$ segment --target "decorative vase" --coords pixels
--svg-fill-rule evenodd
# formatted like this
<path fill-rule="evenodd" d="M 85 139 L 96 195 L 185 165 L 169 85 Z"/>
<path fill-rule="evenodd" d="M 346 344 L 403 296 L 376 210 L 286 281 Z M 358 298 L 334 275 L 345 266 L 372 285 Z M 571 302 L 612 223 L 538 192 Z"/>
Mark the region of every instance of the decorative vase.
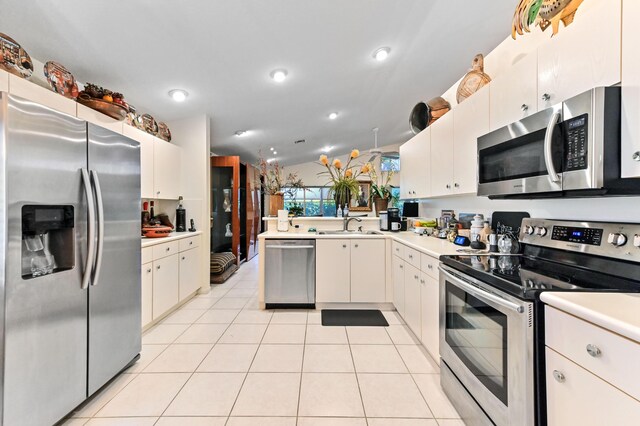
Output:
<path fill-rule="evenodd" d="M 279 193 L 277 194 L 273 194 L 269 195 L 269 216 L 277 216 L 279 210 L 284 210 L 284 194 Z"/>
<path fill-rule="evenodd" d="M 389 198 L 374 197 L 373 200 L 375 208 L 376 216 L 379 217 L 381 211 L 386 211 L 388 207 L 389 202 Z"/>
<path fill-rule="evenodd" d="M 231 212 L 231 209 L 232 205 L 230 199 L 230 190 L 228 189 L 223 189 L 224 193 L 223 208 L 225 212 Z"/>
<path fill-rule="evenodd" d="M 226 226 L 225 238 L 226 237 L 232 237 L 231 223 L 227 223 Z"/>

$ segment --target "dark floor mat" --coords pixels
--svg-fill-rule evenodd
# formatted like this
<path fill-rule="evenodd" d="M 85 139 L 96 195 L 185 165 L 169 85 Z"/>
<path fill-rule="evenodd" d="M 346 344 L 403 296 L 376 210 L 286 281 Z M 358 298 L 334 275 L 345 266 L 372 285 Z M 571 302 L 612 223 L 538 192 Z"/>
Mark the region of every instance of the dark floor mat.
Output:
<path fill-rule="evenodd" d="M 380 310 L 343 310 L 323 309 L 321 312 L 322 322 L 322 326 L 388 326 L 389 325 L 384 316 Z"/>

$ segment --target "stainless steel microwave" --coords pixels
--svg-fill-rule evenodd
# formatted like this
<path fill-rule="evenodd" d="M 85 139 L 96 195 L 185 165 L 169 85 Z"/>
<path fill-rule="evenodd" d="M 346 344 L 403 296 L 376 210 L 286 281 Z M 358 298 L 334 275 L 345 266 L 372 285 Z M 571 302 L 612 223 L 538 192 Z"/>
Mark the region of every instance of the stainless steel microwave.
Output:
<path fill-rule="evenodd" d="M 598 87 L 478 138 L 478 195 L 493 198 L 529 198 L 575 196 L 628 195 L 640 193 L 640 179 L 620 179 L 621 110 L 620 87 Z"/>

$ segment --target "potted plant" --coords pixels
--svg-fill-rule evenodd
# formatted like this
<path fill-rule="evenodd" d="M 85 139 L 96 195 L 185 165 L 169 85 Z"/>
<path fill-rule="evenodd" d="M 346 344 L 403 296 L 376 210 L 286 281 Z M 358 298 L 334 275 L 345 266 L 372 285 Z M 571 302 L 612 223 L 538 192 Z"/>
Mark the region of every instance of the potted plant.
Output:
<path fill-rule="evenodd" d="M 258 166 L 261 176 L 261 185 L 264 192 L 268 197 L 270 201 L 264 203 L 269 205 L 269 216 L 276 216 L 278 211 L 284 209 L 284 188 L 295 185 L 304 186 L 295 173 L 289 173 L 285 179 L 284 175 L 284 171 L 277 161 L 269 162 L 260 156 Z"/>
<path fill-rule="evenodd" d="M 334 197 L 336 205 L 336 211 L 340 207 L 349 206 L 354 195 L 358 193 L 359 188 L 358 175 L 370 173 L 371 165 L 367 163 L 361 166 L 352 163 L 355 159 L 359 157 L 359 150 L 353 149 L 345 166 L 340 159 L 334 159 L 330 162 L 326 155 L 320 155 L 319 164 L 325 167 L 326 171 L 320 172 L 319 175 L 327 174 L 329 181 L 329 194 Z"/>
<path fill-rule="evenodd" d="M 289 214 L 291 216 L 303 216 L 305 212 L 304 210 L 304 206 L 297 202 L 297 195 L 299 190 L 306 191 L 307 189 L 302 181 L 297 175 L 293 173 L 289 173 L 286 180 L 287 184 L 284 193 L 290 201 L 288 208 Z"/>
<path fill-rule="evenodd" d="M 393 169 L 386 171 L 381 171 L 379 175 L 376 172 L 375 167 L 370 167 L 368 174 L 371 180 L 371 197 L 375 207 L 376 215 L 377 217 L 381 211 L 386 211 L 392 196 L 390 182 L 395 172 Z"/>

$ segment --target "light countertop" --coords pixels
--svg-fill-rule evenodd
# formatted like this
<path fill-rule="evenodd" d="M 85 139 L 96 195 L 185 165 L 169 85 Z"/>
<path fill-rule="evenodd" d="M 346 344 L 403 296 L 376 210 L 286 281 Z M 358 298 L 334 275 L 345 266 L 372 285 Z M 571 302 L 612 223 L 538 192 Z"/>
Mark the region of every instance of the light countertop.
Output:
<path fill-rule="evenodd" d="M 202 231 L 197 231 L 195 232 L 172 232 L 168 237 L 154 238 L 141 237 L 141 244 L 142 248 L 164 243 L 195 236 L 202 234 Z"/>
<path fill-rule="evenodd" d="M 640 343 L 640 294 L 612 293 L 563 292 L 562 292 L 543 292 L 540 299 L 545 303 L 558 309 Z"/>
<path fill-rule="evenodd" d="M 319 235 L 314 232 L 285 232 L 269 231 L 259 235 L 260 239 L 268 239 L 272 238 L 285 239 L 372 239 L 386 238 L 397 241 L 426 254 L 436 258 L 442 255 L 452 255 L 459 254 L 456 250 L 461 248 L 446 240 L 424 235 L 419 235 L 409 231 L 403 232 L 382 232 L 382 235 L 352 234 L 342 235 L 338 234 L 326 235 Z"/>

